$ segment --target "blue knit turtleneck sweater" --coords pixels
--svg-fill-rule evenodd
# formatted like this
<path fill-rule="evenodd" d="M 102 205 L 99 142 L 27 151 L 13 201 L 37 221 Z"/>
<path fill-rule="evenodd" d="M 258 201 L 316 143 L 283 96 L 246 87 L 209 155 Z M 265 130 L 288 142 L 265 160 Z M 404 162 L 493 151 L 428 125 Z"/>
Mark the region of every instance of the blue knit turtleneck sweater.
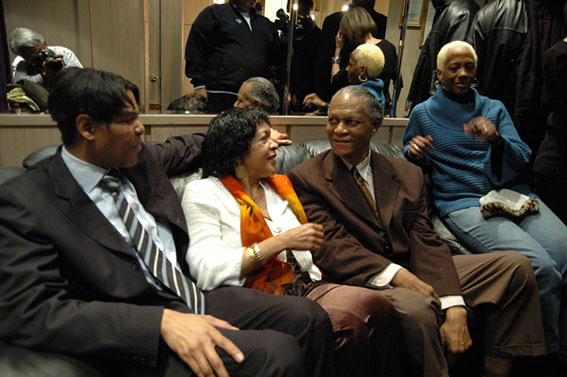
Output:
<path fill-rule="evenodd" d="M 474 94 L 474 102 L 465 104 L 456 102 L 447 97 L 440 87 L 434 96 L 415 107 L 411 114 L 403 137 L 404 153 L 409 160 L 425 166 L 430 164 L 433 173 L 432 177 L 433 185 L 432 192 L 434 202 L 441 216 L 468 207 L 479 206 L 479 199 L 491 190 L 506 187 L 527 195 L 531 194 L 528 187 L 524 185 L 508 187 L 527 165 L 531 154 L 529 147 L 521 140 L 507 111 L 501 102 L 479 95 L 475 89 L 471 89 Z M 476 139 L 464 132 L 463 125 L 476 116 L 488 118 L 496 127 L 505 142 L 499 146 L 493 146 L 489 142 Z M 429 150 L 425 158 L 421 160 L 413 160 L 408 153 L 409 143 L 417 135 L 425 136 L 430 135 L 433 139 L 434 150 Z"/>

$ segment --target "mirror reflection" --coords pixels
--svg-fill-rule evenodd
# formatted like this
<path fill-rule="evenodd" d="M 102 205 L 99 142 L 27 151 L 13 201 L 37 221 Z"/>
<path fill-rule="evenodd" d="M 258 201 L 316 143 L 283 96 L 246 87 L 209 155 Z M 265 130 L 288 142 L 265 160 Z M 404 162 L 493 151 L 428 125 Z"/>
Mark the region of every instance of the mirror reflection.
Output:
<path fill-rule="evenodd" d="M 406 102 L 419 57 L 428 34 L 432 29 L 434 9 L 440 11 L 450 3 L 466 1 L 430 0 L 267 0 L 187 0 L 174 2 L 161 0 L 126 0 L 118 2 L 110 0 L 55 0 L 48 2 L 37 0 L 4 0 L 4 6 L 7 35 L 20 26 L 35 31 L 44 39 L 30 51 L 10 52 L 10 61 L 21 65 L 20 72 L 27 75 L 38 74 L 39 66 L 32 70 L 31 56 L 40 51 L 53 51 L 55 59 L 66 67 L 78 64 L 118 73 L 139 86 L 141 94 L 141 107 L 144 113 L 171 113 L 198 114 L 204 112 L 215 112 L 236 104 L 243 80 L 256 76 L 268 78 L 280 99 L 278 113 L 323 115 L 332 94 L 339 88 L 350 83 L 382 88 L 385 116 L 407 116 Z M 220 30 L 207 22 L 207 17 L 217 17 L 211 9 L 230 6 L 237 8 L 235 29 Z M 371 59 L 374 69 L 360 62 L 360 51 L 351 60 L 351 52 L 363 44 L 377 45 L 382 54 Z M 44 60 L 40 60 L 40 79 L 51 73 L 43 70 Z M 71 64 L 62 48 L 76 56 Z M 466 0 L 484 7 L 485 0 Z M 209 101 L 209 108 L 202 107 L 203 98 Z M 233 45 L 224 43 L 220 38 L 228 38 Z M 365 9 L 366 13 L 352 11 L 357 8 Z M 400 49 L 400 38 L 405 42 Z M 382 68 L 377 76 L 376 67 Z"/>

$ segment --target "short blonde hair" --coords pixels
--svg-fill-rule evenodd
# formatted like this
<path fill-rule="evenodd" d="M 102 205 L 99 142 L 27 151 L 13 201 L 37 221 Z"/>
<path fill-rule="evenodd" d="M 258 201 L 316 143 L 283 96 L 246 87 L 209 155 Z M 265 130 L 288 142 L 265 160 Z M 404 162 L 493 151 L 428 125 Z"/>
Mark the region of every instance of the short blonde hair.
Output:
<path fill-rule="evenodd" d="M 363 7 L 351 7 L 343 16 L 340 23 L 340 29 L 349 41 L 354 42 L 356 37 L 365 37 L 369 33 L 374 34 L 377 28 L 376 24 L 368 12 Z"/>
<path fill-rule="evenodd" d="M 374 79 L 379 76 L 383 69 L 385 62 L 385 58 L 383 53 L 381 49 L 377 46 L 373 44 L 361 44 L 352 52 L 351 57 L 356 61 L 359 66 L 364 66 L 367 68 L 367 72 L 369 79 Z"/>
<path fill-rule="evenodd" d="M 437 56 L 437 69 L 442 71 L 444 68 L 449 54 L 454 50 L 461 47 L 467 49 L 470 53 L 473 58 L 476 69 L 478 58 L 476 52 L 473 47 L 469 43 L 462 41 L 454 41 L 446 44 L 441 48 Z"/>

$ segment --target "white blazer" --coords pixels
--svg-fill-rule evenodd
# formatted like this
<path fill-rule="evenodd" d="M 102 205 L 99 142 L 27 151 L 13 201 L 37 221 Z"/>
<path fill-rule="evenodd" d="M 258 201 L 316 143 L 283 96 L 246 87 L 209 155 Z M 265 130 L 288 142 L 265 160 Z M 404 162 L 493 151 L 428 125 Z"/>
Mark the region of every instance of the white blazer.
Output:
<path fill-rule="evenodd" d="M 198 287 L 204 290 L 210 290 L 223 285 L 243 286 L 246 279 L 240 279 L 243 249 L 240 227 L 241 220 L 240 205 L 218 178 L 209 177 L 188 183 L 184 191 L 182 202 L 182 206 L 187 222 L 190 243 L 186 258 L 192 277 L 196 279 Z M 261 182 L 263 188 L 266 195 L 266 203 L 272 221 L 265 219 L 274 236 L 301 225 L 297 219 L 289 204 L 274 191 L 269 184 Z M 292 250 L 302 270 L 308 272 L 313 281 L 318 281 L 322 279 L 321 271 L 313 264 L 311 252 L 307 251 Z M 281 252 L 278 256 L 279 260 L 286 262 L 285 252 Z"/>

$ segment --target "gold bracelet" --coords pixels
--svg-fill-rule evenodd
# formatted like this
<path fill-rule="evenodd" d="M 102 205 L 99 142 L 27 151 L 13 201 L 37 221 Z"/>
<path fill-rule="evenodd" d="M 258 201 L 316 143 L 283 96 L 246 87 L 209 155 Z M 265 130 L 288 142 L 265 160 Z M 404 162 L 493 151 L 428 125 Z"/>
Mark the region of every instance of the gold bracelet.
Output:
<path fill-rule="evenodd" d="M 264 258 L 262 254 L 258 244 L 254 242 L 251 246 L 246 248 L 246 256 L 250 263 L 254 266 L 263 264 Z"/>
<path fill-rule="evenodd" d="M 259 246 L 258 243 L 255 242 L 250 246 L 253 251 L 256 258 L 256 262 L 261 265 L 262 263 L 263 265 L 264 258 L 262 254 Z"/>
<path fill-rule="evenodd" d="M 247 247 L 245 250 L 247 259 L 252 265 L 256 265 L 257 261 L 257 259 L 253 249 L 251 247 Z"/>

